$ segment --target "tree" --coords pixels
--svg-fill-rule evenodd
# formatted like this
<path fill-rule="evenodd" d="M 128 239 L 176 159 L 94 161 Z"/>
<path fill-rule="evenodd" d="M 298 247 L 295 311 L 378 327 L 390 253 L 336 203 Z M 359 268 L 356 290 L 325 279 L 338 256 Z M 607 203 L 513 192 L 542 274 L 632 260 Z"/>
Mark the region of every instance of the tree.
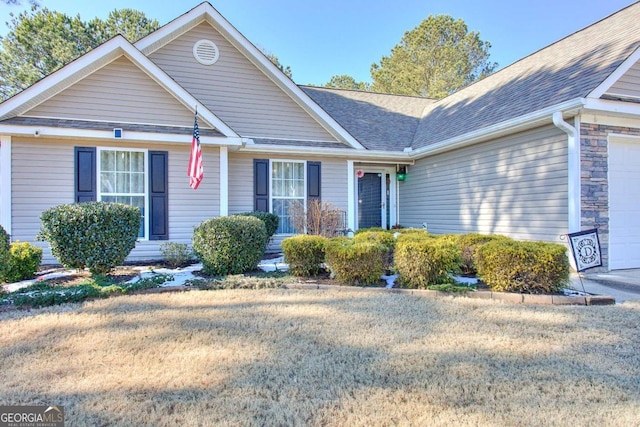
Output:
<path fill-rule="evenodd" d="M 336 75 L 332 76 L 329 82 L 324 85 L 324 87 L 331 88 L 344 89 L 366 91 L 370 91 L 370 84 L 366 82 L 358 82 L 351 76 L 345 74 L 341 75 Z"/>
<path fill-rule="evenodd" d="M 481 40 L 478 32 L 469 32 L 463 20 L 455 20 L 449 15 L 431 15 L 418 26 L 405 34 L 399 43 L 392 50 L 390 56 L 383 56 L 380 63 L 371 65 L 372 91 L 436 98 L 442 98 L 493 72 L 497 67 L 497 63 L 488 61 L 491 44 Z"/>
<path fill-rule="evenodd" d="M 25 11 L 16 16 L 12 15 L 12 19 L 9 25 L 10 30 L 6 37 L 0 37 L 0 96 L 3 100 L 12 96 L 82 55 L 120 32 L 126 37 L 130 37 L 132 42 L 160 26 L 156 20 L 148 20 L 142 13 L 128 9 L 112 12 L 106 21 L 95 19 L 87 23 L 81 20 L 79 15 L 73 17 L 54 11 L 33 6 L 30 11 Z"/>
<path fill-rule="evenodd" d="M 136 10 L 125 8 L 127 9 L 114 10 L 110 13 L 106 21 L 102 21 L 96 18 L 88 24 L 94 27 L 94 31 L 98 32 L 95 39 L 100 43 L 106 41 L 117 34 L 123 35 L 129 42 L 134 43 L 143 37 L 159 28 L 159 23 L 156 19 L 148 19 L 144 13 Z"/>
<path fill-rule="evenodd" d="M 292 71 L 290 67 L 291 66 L 285 66 L 281 64 L 278 57 L 274 54 L 265 50 L 264 48 L 260 48 L 260 49 L 265 56 L 275 65 L 286 75 L 291 79 L 293 80 Z"/>

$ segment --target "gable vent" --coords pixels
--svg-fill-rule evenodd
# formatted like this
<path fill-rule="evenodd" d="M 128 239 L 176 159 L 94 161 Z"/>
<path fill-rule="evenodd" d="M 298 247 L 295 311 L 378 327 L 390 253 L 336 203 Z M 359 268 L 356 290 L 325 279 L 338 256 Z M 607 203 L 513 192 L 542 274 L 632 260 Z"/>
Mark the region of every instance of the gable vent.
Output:
<path fill-rule="evenodd" d="M 204 65 L 212 65 L 218 60 L 219 56 L 219 52 L 218 48 L 215 43 L 210 40 L 203 39 L 196 42 L 193 47 L 193 54 L 196 60 L 200 63 Z"/>

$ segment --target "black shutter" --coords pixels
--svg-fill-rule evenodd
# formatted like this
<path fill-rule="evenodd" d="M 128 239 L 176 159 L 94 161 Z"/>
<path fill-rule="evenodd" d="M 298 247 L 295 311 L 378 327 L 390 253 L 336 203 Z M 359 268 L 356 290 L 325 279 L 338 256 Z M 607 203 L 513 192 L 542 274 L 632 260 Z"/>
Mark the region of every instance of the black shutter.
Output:
<path fill-rule="evenodd" d="M 256 211 L 269 212 L 269 159 L 254 159 L 254 210 Z"/>
<path fill-rule="evenodd" d="M 321 162 L 313 162 L 309 161 L 307 164 L 307 200 L 321 200 Z"/>
<path fill-rule="evenodd" d="M 97 200 L 96 179 L 96 147 L 74 147 L 74 165 L 75 172 L 74 176 L 75 196 L 75 202 L 78 203 Z"/>
<path fill-rule="evenodd" d="M 149 223 L 149 240 L 168 240 L 168 152 L 164 151 L 149 151 L 149 204 L 150 208 Z"/>

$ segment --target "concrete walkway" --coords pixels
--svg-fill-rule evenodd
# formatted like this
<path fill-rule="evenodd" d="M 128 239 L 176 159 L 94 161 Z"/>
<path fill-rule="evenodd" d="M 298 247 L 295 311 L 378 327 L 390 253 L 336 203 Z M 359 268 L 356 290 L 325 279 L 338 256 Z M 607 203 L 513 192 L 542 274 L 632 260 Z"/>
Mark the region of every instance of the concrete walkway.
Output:
<path fill-rule="evenodd" d="M 573 273 L 571 277 L 573 288 L 580 291 L 584 288 L 585 291 L 591 294 L 611 296 L 615 298 L 617 304 L 631 300 L 640 300 L 640 269 L 630 269 L 628 270 L 616 270 L 605 273 L 590 273 L 587 271 L 579 274 Z M 580 279 L 581 275 L 582 281 Z"/>

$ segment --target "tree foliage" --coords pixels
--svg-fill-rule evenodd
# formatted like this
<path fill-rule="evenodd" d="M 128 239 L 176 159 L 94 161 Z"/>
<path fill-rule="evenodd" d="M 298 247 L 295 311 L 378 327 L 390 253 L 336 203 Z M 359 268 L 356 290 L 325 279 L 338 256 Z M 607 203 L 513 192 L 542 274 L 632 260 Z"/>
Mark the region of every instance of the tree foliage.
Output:
<path fill-rule="evenodd" d="M 262 53 L 277 67 L 286 75 L 291 79 L 293 80 L 293 76 L 292 71 L 290 66 L 285 66 L 281 64 L 279 58 L 274 54 L 262 48 L 261 49 Z"/>
<path fill-rule="evenodd" d="M 19 92 L 119 33 L 133 42 L 159 27 L 158 21 L 149 19 L 142 13 L 131 9 L 113 10 L 106 21 L 96 18 L 88 22 L 83 21 L 79 15 L 72 17 L 62 13 L 34 6 L 29 10 L 13 16 L 9 24 L 9 33 L 4 37 L 0 37 L 0 98 L 5 99 Z"/>
<path fill-rule="evenodd" d="M 357 82 L 353 77 L 349 75 L 344 74 L 342 75 L 335 75 L 331 77 L 330 81 L 323 86 L 329 88 L 344 89 L 366 91 L 370 90 L 370 84 L 366 82 Z"/>
<path fill-rule="evenodd" d="M 380 63 L 371 65 L 372 90 L 378 92 L 438 98 L 442 98 L 493 72 L 497 67 L 497 63 L 488 62 L 490 42 L 481 40 L 477 32 L 469 32 L 467 26 L 462 19 L 455 20 L 449 15 L 431 15 L 418 26 L 405 33 L 399 44 L 392 49 L 390 56 L 383 56 Z"/>

